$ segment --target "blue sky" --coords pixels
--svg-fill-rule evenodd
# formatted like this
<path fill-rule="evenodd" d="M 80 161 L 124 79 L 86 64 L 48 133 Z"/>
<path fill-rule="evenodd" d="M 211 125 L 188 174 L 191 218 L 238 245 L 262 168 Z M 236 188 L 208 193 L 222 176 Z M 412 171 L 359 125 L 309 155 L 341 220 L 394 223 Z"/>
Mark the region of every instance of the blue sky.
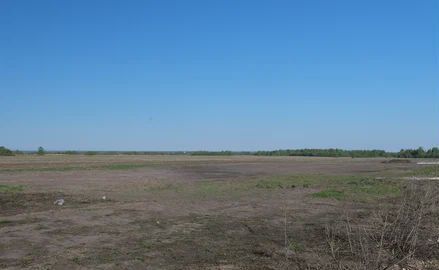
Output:
<path fill-rule="evenodd" d="M 394 0 L 378 1 L 325 0 L 277 1 L 236 0 L 210 1 L 103 1 L 78 0 L 72 1 L 30 1 L 2 0 L 0 6 L 0 119 L 1 123 L 0 144 L 13 149 L 34 150 L 40 145 L 50 150 L 263 150 L 283 148 L 325 148 L 329 147 L 397 150 L 401 148 L 439 146 L 439 64 L 439 5 L 437 0 L 411 1 Z"/>

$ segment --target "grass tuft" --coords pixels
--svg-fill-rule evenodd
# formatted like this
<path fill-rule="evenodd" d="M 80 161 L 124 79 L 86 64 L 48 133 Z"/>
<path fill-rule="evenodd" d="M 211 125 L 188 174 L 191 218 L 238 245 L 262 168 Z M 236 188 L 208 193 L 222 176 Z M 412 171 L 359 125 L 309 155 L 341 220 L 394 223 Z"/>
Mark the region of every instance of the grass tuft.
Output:
<path fill-rule="evenodd" d="M 327 189 L 319 192 L 313 193 L 312 196 L 318 198 L 324 198 L 340 200 L 345 199 L 346 195 L 343 191 L 335 190 L 331 189 Z"/>
<path fill-rule="evenodd" d="M 439 177 L 439 165 L 434 165 L 432 166 L 427 166 L 416 169 L 409 174 L 412 176 L 416 176 L 435 177 Z"/>
<path fill-rule="evenodd" d="M 10 220 L 0 220 L 0 226 L 5 225 L 6 226 L 10 224 L 13 224 L 14 222 Z"/>
<path fill-rule="evenodd" d="M 12 185 L 0 184 L 0 192 L 3 193 L 11 193 L 20 192 L 24 190 L 24 186 L 20 185 Z"/>
<path fill-rule="evenodd" d="M 304 251 L 304 247 L 301 243 L 292 241 L 290 241 L 288 245 L 288 249 L 296 253 L 299 252 L 300 252 Z"/>
<path fill-rule="evenodd" d="M 268 180 L 261 180 L 256 183 L 256 187 L 258 188 L 267 189 L 273 189 L 282 188 L 280 189 L 289 188 L 293 188 L 296 186 L 293 184 L 289 185 L 289 184 L 282 181 L 276 180 L 272 181 Z"/>
<path fill-rule="evenodd" d="M 255 185 L 256 188 L 265 189 L 279 189 L 294 188 L 299 187 L 308 188 L 316 185 L 324 180 L 323 176 L 317 175 L 294 175 L 290 176 L 273 176 L 269 178 L 266 178 L 258 180 Z"/>
<path fill-rule="evenodd" d="M 148 192 L 153 192 L 172 191 L 178 191 L 182 188 L 179 185 L 170 183 L 155 183 L 153 184 L 148 184 L 145 188 L 144 190 Z"/>
<path fill-rule="evenodd" d="M 101 168 L 104 168 L 102 169 L 117 170 L 126 170 L 140 168 L 148 166 L 148 164 L 132 164 L 127 163 L 123 164 L 113 164 L 107 165 Z"/>

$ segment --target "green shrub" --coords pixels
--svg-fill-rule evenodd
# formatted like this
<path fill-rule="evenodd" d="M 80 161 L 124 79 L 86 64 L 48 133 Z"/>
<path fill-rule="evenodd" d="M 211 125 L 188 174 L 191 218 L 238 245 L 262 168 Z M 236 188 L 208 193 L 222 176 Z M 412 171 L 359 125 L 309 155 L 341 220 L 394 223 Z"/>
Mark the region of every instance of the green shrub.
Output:
<path fill-rule="evenodd" d="M 12 156 L 14 155 L 12 151 L 11 150 L 4 147 L 5 146 L 0 146 L 0 156 Z"/>
<path fill-rule="evenodd" d="M 37 154 L 40 155 L 45 155 L 46 152 L 44 148 L 40 146 L 37 151 Z"/>

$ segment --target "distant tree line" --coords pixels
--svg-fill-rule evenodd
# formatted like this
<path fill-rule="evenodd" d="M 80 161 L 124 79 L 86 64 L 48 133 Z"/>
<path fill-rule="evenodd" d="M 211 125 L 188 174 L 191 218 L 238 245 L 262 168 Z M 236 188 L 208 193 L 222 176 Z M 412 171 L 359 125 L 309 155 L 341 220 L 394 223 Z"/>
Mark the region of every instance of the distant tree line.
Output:
<path fill-rule="evenodd" d="M 239 154 L 237 152 L 227 151 L 195 151 L 193 152 L 189 152 L 190 155 L 197 156 L 228 156 L 235 155 Z"/>
<path fill-rule="evenodd" d="M 421 147 L 417 148 L 419 149 L 403 149 L 399 152 L 397 153 L 397 157 L 404 158 L 439 158 L 439 149 L 438 147 L 434 147 L 430 149 L 426 150 L 425 150 Z"/>
<path fill-rule="evenodd" d="M 21 155 L 25 153 L 36 153 L 39 155 L 44 155 L 45 153 L 45 152 L 44 148 L 40 147 L 38 149 L 36 152 L 29 152 L 31 151 L 25 152 L 18 150 L 13 151 L 3 146 L 0 146 L 0 156 L 8 156 Z"/>
<path fill-rule="evenodd" d="M 66 151 L 50 151 L 49 153 L 53 154 L 74 155 L 178 155 L 187 154 L 186 152 L 178 151 L 79 151 L 70 150 Z"/>
<path fill-rule="evenodd" d="M 246 151 L 193 151 L 191 152 L 187 152 L 187 154 L 189 154 L 193 156 L 223 156 L 242 155 L 254 155 L 255 153 L 256 152 Z"/>
<path fill-rule="evenodd" d="M 332 149 L 289 149 L 285 150 L 265 151 L 259 151 L 255 153 L 255 155 L 264 156 L 303 156 L 326 157 L 350 157 L 354 158 L 367 157 L 384 157 L 407 158 L 439 158 L 439 148 L 435 147 L 428 150 L 425 150 L 421 147 L 417 149 L 403 149 L 398 152 L 387 152 L 383 150 L 354 150 Z"/>
<path fill-rule="evenodd" d="M 331 148 L 332 149 L 289 149 L 285 150 L 265 151 L 259 151 L 255 153 L 256 155 L 267 156 L 299 156 L 322 157 L 388 157 L 393 155 L 383 150 L 347 150 Z"/>
<path fill-rule="evenodd" d="M 321 157 L 346 157 L 359 158 L 378 157 L 401 158 L 439 158 L 439 148 L 435 147 L 425 150 L 421 147 L 414 149 L 403 149 L 398 152 L 387 152 L 383 150 L 346 150 L 334 148 L 326 149 L 291 149 L 268 151 L 259 151 L 255 152 L 247 151 L 71 151 L 51 151 L 47 152 L 43 147 L 39 147 L 36 151 L 27 151 L 23 152 L 16 150 L 17 151 L 12 151 L 3 146 L 0 146 L 0 156 L 11 156 L 25 153 L 43 155 L 47 153 L 54 154 L 58 154 L 77 155 L 81 154 L 90 155 L 116 155 L 120 154 L 129 155 L 181 155 L 204 156 L 221 156 L 244 155 L 271 156 L 298 156 Z"/>

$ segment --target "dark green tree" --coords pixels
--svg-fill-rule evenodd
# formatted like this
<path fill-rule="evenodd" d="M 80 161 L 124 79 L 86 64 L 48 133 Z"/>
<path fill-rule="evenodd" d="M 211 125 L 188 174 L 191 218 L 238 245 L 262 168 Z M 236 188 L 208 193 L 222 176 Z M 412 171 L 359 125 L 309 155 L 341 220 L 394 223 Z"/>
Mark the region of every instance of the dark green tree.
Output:
<path fill-rule="evenodd" d="M 14 155 L 12 151 L 9 149 L 3 146 L 0 146 L 0 156 L 10 156 Z"/>
<path fill-rule="evenodd" d="M 40 155 L 44 155 L 46 152 L 44 148 L 40 146 L 37 151 L 37 154 Z"/>

